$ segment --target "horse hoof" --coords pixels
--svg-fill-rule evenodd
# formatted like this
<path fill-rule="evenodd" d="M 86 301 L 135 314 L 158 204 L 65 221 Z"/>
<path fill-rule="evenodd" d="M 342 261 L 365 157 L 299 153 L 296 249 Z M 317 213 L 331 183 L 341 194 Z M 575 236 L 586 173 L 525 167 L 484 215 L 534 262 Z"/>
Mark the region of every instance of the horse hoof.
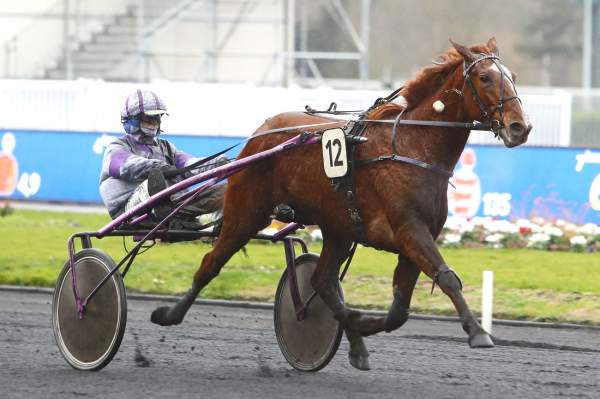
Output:
<path fill-rule="evenodd" d="M 159 307 L 154 310 L 151 315 L 150 319 L 152 323 L 162 326 L 167 326 L 173 324 L 168 321 L 168 313 L 170 308 L 165 306 L 163 307 Z"/>
<path fill-rule="evenodd" d="M 484 333 L 480 333 L 476 334 L 469 338 L 469 344 L 471 348 L 487 348 L 494 347 L 494 344 L 489 334 L 482 332 Z"/>
<path fill-rule="evenodd" d="M 369 359 L 368 361 L 368 356 L 365 356 L 349 354 L 349 360 L 351 365 L 355 368 L 363 371 L 367 371 L 370 370 Z"/>

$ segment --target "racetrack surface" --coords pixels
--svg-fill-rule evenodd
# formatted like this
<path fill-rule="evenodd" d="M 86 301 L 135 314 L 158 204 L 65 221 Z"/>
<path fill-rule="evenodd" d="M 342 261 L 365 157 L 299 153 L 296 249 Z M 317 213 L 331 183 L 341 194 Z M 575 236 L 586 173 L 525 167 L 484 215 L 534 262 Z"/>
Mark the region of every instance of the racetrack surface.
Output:
<path fill-rule="evenodd" d="M 106 368 L 98 372 L 82 372 L 71 369 L 61 356 L 54 342 L 51 324 L 51 296 L 46 293 L 0 291 L 0 398 L 77 398 L 86 397 L 141 398 L 193 397 L 198 398 L 399 398 L 533 398 L 562 397 L 599 398 L 600 391 L 600 329 L 561 329 L 528 327 L 494 326 L 497 347 L 490 349 L 469 349 L 458 322 L 411 320 L 397 332 L 367 338 L 372 371 L 363 372 L 353 369 L 347 362 L 347 344 L 345 340 L 329 366 L 316 373 L 302 373 L 291 368 L 280 353 L 273 333 L 272 310 L 195 305 L 182 325 L 173 327 L 159 327 L 149 323 L 149 315 L 156 306 L 166 304 L 159 301 L 129 300 L 127 329 L 119 352 Z"/>

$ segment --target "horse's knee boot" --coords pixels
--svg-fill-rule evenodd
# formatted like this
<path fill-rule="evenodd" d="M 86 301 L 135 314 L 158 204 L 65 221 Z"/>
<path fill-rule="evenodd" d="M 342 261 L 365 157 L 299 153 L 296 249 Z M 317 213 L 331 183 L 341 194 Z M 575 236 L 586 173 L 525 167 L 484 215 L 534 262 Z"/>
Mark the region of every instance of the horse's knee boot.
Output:
<path fill-rule="evenodd" d="M 437 283 L 444 292 L 457 292 L 462 291 L 463 286 L 462 282 L 456 273 L 446 264 L 442 264 L 438 269 L 434 277 L 433 282 L 434 286 Z"/>
<path fill-rule="evenodd" d="M 394 299 L 392 304 L 389 310 L 384 323 L 384 328 L 386 332 L 390 332 L 395 330 L 399 328 L 408 320 L 409 314 L 408 309 L 404 307 L 402 299 L 402 295 L 399 290 L 395 290 L 394 295 Z"/>

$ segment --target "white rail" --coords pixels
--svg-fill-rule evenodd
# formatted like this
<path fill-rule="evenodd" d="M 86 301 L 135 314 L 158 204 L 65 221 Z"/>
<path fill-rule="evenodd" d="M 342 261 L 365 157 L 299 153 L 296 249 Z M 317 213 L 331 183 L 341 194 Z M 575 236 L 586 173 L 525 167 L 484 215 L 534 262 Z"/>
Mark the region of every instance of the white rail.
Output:
<path fill-rule="evenodd" d="M 148 87 L 163 96 L 169 109 L 170 116 L 165 118 L 163 128 L 170 133 L 208 135 L 246 136 L 252 133 L 266 118 L 285 111 L 303 111 L 306 104 L 319 109 L 328 108 L 330 101 L 336 101 L 339 109 L 365 109 L 377 98 L 389 94 L 383 90 L 336 90 L 326 87 L 315 89 L 257 87 L 250 85 L 184 83 L 162 82 L 146 85 L 126 83 L 111 83 L 90 80 L 60 81 L 0 80 L 0 108 L 3 116 L 0 120 L 0 128 L 23 129 L 121 132 L 119 112 L 126 95 L 138 87 Z M 527 145 L 568 146 L 570 142 L 571 110 L 571 96 L 562 90 L 545 94 L 521 94 L 526 111 L 530 114 L 534 128 Z M 491 134 L 472 133 L 471 143 L 497 143 Z"/>

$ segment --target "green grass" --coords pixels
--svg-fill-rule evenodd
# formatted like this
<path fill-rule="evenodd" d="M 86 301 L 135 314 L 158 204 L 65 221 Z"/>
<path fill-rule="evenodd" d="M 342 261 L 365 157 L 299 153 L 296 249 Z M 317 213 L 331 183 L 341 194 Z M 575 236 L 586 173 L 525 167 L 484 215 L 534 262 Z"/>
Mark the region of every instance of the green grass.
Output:
<path fill-rule="evenodd" d="M 480 307 L 482 270 L 493 270 L 495 274 L 494 309 L 496 317 L 519 319 L 551 320 L 600 324 L 600 254 L 561 252 L 548 252 L 524 249 L 443 249 L 442 254 L 463 279 L 465 295 L 475 313 Z M 17 210 L 4 217 L 0 217 L 0 284 L 29 285 L 52 287 L 66 259 L 66 241 L 71 234 L 78 231 L 94 231 L 109 221 L 108 216 L 71 213 L 43 212 Z M 204 298 L 228 298 L 272 301 L 284 264 L 282 245 L 257 243 L 247 245 L 247 256 L 240 252 L 234 256 L 218 277 L 201 293 Z M 192 278 L 202 258 L 212 247 L 207 243 L 160 244 L 138 257 L 126 279 L 126 285 L 130 291 L 176 294 L 184 293 L 190 286 Z M 391 281 L 396 259 L 394 255 L 367 248 L 359 248 L 343 285 L 348 303 L 355 306 L 379 308 L 386 308 L 391 300 Z M 429 294 L 432 281 L 422 276 L 415 290 L 412 309 L 417 312 L 454 315 L 455 311 L 450 301 L 438 288 L 433 295 Z M 94 241 L 94 245 L 104 250 L 117 260 L 124 255 L 122 240 L 118 237 Z M 311 251 L 320 252 L 319 245 L 313 245 Z M 131 240 L 127 240 L 127 246 L 132 246 Z"/>

